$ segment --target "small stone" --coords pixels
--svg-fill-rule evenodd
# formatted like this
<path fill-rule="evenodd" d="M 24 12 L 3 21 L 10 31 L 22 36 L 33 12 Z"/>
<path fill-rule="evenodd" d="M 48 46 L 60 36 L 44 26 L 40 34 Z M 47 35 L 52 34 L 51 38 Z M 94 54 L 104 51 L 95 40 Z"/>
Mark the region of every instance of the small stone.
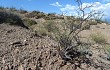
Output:
<path fill-rule="evenodd" d="M 87 64 L 83 63 L 81 64 L 81 68 L 88 68 Z"/>
<path fill-rule="evenodd" d="M 19 67 L 18 65 L 18 70 L 24 70 L 22 65 L 20 65 Z"/>
<path fill-rule="evenodd" d="M 5 70 L 9 70 L 9 66 L 7 66 L 9 65 L 5 66 Z"/>
<path fill-rule="evenodd" d="M 67 63 L 68 66 L 72 64 L 71 63 Z"/>

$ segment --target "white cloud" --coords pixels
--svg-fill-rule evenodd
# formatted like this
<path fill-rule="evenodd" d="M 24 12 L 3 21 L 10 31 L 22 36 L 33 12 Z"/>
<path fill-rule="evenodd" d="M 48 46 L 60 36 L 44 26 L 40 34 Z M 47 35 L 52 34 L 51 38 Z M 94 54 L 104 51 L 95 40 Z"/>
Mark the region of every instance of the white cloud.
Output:
<path fill-rule="evenodd" d="M 63 6 L 58 3 L 60 2 L 55 2 L 57 3 L 50 4 L 50 5 L 58 7 L 62 7 Z"/>
<path fill-rule="evenodd" d="M 104 2 L 110 2 L 110 0 L 101 0 Z"/>
<path fill-rule="evenodd" d="M 110 3 L 103 4 L 99 2 L 94 3 L 97 4 L 95 6 L 91 8 L 92 10 L 103 11 L 105 12 L 103 13 L 107 16 L 109 16 L 110 7 Z"/>
<path fill-rule="evenodd" d="M 60 9 L 62 11 L 64 11 L 71 10 L 71 11 L 75 9 L 75 6 L 74 6 L 67 4 L 65 7 Z"/>
<path fill-rule="evenodd" d="M 96 2 L 95 3 L 84 3 L 83 2 L 82 7 L 89 6 L 92 4 L 94 6 L 92 7 L 91 7 L 85 10 L 85 12 L 90 12 L 92 10 L 100 11 L 104 11 L 103 15 L 104 14 L 107 15 L 105 16 L 110 18 L 109 12 L 110 14 L 110 3 L 106 3 Z M 78 6 L 68 4 L 66 5 L 65 6 L 60 8 L 60 11 L 65 13 L 65 11 L 67 15 L 75 15 L 79 14 L 75 11 L 78 9 Z"/>
<path fill-rule="evenodd" d="M 77 14 L 76 13 L 76 6 L 75 6 L 68 4 L 64 7 L 60 8 L 60 11 L 66 14 L 67 15 Z"/>

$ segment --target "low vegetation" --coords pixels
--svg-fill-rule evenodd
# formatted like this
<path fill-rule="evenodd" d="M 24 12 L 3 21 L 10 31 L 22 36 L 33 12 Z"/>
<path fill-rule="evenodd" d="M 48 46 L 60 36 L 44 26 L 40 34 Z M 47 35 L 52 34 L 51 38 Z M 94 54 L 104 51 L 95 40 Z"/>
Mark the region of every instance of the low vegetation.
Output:
<path fill-rule="evenodd" d="M 22 20 L 24 21 L 22 22 L 26 25 L 25 26 L 29 27 L 38 23 L 36 21 L 31 19 L 26 18 Z"/>
<path fill-rule="evenodd" d="M 30 18 L 36 18 L 36 19 L 45 17 L 45 14 L 42 12 L 37 11 L 33 11 L 25 15 L 25 17 Z"/>
<path fill-rule="evenodd" d="M 110 44 L 104 44 L 103 47 L 108 53 L 109 51 L 109 56 L 110 54 Z"/>
<path fill-rule="evenodd" d="M 94 20 L 92 19 L 96 12 L 89 13 L 89 15 L 84 15 L 87 13 L 83 10 L 85 9 L 80 6 L 82 6 L 82 2 L 81 4 L 80 0 L 76 0 L 76 1 L 79 5 L 79 11 L 84 14 L 78 14 L 82 16 L 76 18 L 73 16 L 68 16 L 58 15 L 54 13 L 50 13 L 46 14 L 42 12 L 38 11 L 36 11 L 28 12 L 22 9 L 20 10 L 19 11 L 15 9 L 16 8 L 10 8 L 10 11 L 2 10 L 5 8 L 1 7 L 0 8 L 0 24 L 4 23 L 12 25 L 16 25 L 24 27 L 31 28 L 37 35 L 42 36 L 48 36 L 53 39 L 58 43 L 58 46 L 56 48 L 59 54 L 64 61 L 69 62 L 76 65 L 78 68 L 78 65 L 81 66 L 81 63 L 86 63 L 91 64 L 91 63 L 86 55 L 88 55 L 88 53 L 84 51 L 86 50 L 81 50 L 80 48 L 86 49 L 86 46 L 88 49 L 88 45 L 86 44 L 84 45 L 81 41 L 79 34 L 81 31 L 90 29 L 90 26 L 93 25 L 97 25 L 98 23 L 102 23 L 102 21 L 98 20 Z M 100 44 L 101 45 L 106 43 L 107 42 L 104 35 L 100 33 L 94 33 L 90 35 L 90 37 L 96 44 Z M 40 19 L 38 18 L 42 18 L 46 21 L 45 22 L 40 23 L 36 21 Z M 110 46 L 106 45 L 105 46 L 104 50 L 105 48 L 109 53 L 110 51 Z M 15 15 L 15 11 L 18 11 L 16 13 Z M 84 8 L 88 8 L 90 7 L 86 7 Z M 87 18 L 84 17 L 87 16 Z M 92 56 L 92 54 L 89 55 Z M 90 45 L 91 47 L 91 44 Z M 75 64 L 76 63 L 78 64 Z"/>
<path fill-rule="evenodd" d="M 104 35 L 98 32 L 99 33 L 94 33 L 90 35 L 91 38 L 95 43 L 102 44 L 106 43 L 106 40 Z"/>
<path fill-rule="evenodd" d="M 15 14 L 11 12 L 5 11 L 0 11 L 0 23 L 6 23 L 12 25 L 16 25 L 24 27 L 26 26 L 23 24 L 22 20 L 19 15 Z"/>

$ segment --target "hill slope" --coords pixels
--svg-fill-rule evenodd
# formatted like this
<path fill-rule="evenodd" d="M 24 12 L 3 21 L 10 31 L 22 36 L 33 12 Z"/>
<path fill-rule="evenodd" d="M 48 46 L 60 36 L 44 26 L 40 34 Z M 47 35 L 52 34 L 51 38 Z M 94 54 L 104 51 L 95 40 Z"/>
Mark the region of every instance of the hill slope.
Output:
<path fill-rule="evenodd" d="M 57 51 L 55 48 L 57 45 L 57 43 L 49 38 L 50 37 L 45 37 L 43 38 L 37 37 L 37 35 L 33 32 L 30 30 L 28 30 L 24 28 L 16 26 L 12 26 L 5 24 L 0 24 L 0 69 L 3 70 L 18 70 L 16 69 L 21 70 L 73 70 L 74 66 L 75 65 L 67 62 L 65 65 L 65 62 L 62 60 Z M 105 61 L 107 62 L 97 63 L 96 66 L 97 65 L 96 69 L 94 66 L 89 66 L 86 64 L 82 64 L 82 68 L 84 68 L 84 70 L 97 70 L 99 67 L 99 70 L 101 69 L 100 67 L 101 65 L 104 70 L 109 70 L 110 68 L 109 62 Z M 79 69 L 81 68 L 77 69 L 77 70 L 81 70 Z M 96 64 L 92 64 L 94 65 Z"/>

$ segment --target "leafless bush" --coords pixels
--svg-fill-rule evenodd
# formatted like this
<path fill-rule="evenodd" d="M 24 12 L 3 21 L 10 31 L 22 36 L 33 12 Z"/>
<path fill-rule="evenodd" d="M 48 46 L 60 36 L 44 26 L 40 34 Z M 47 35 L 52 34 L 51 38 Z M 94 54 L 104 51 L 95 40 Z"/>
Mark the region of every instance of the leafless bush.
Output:
<path fill-rule="evenodd" d="M 93 11 L 88 12 L 90 13 L 86 13 L 85 9 L 87 9 L 93 6 L 93 5 L 82 7 L 82 3 L 81 0 L 75 0 L 78 4 L 78 9 L 79 7 L 78 14 L 78 20 L 75 19 L 74 18 L 72 23 L 68 23 L 67 17 L 64 16 L 64 20 L 65 20 L 63 27 L 63 29 L 64 31 L 57 33 L 59 34 L 57 38 L 59 45 L 57 48 L 57 49 L 59 53 L 63 60 L 64 59 L 66 61 L 72 61 L 74 64 L 76 60 L 77 61 L 76 59 L 80 59 L 82 60 L 78 63 L 80 64 L 80 62 L 84 62 L 82 61 L 87 59 L 88 60 L 85 55 L 86 55 L 84 50 L 83 52 L 80 51 L 80 47 L 82 44 L 80 40 L 79 33 L 85 28 L 91 24 L 87 23 L 90 21 L 87 21 L 93 19 L 93 17 L 97 15 L 98 13 L 98 15 L 103 14 L 98 11 L 97 12 L 93 10 Z M 90 57 L 92 55 L 91 53 Z"/>

